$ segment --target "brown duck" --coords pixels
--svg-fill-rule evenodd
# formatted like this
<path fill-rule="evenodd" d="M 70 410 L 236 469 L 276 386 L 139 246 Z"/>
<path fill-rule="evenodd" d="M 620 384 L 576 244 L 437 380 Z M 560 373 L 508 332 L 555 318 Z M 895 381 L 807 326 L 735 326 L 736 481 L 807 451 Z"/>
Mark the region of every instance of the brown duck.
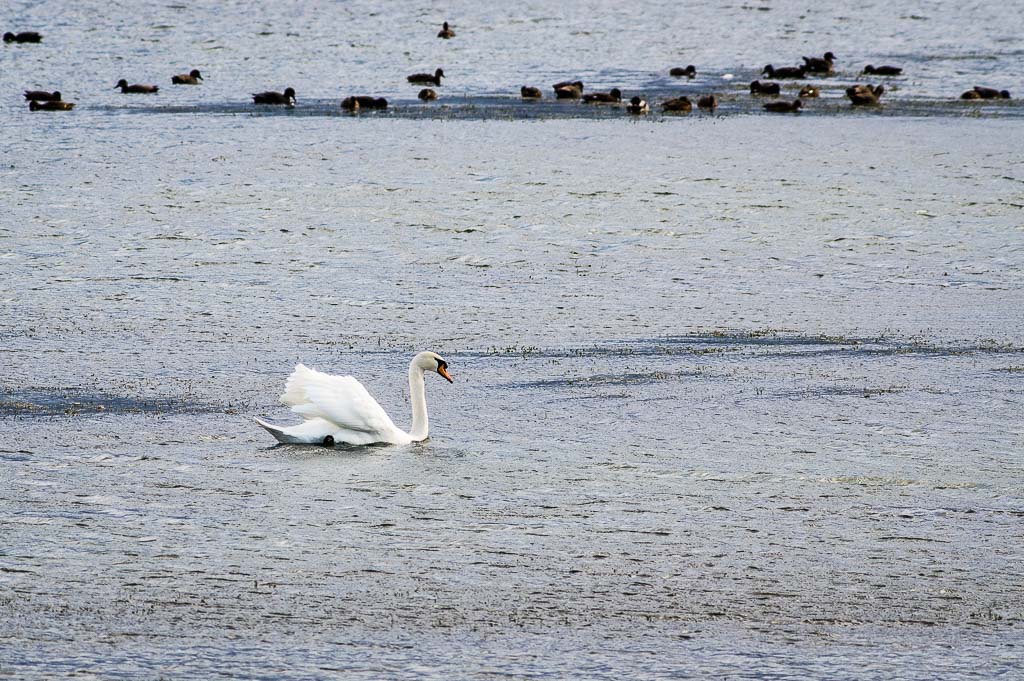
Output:
<path fill-rule="evenodd" d="M 762 74 L 766 75 L 770 78 L 787 79 L 802 79 L 806 77 L 806 66 L 790 67 L 781 67 L 776 69 L 771 64 L 767 64 L 762 71 Z"/>
<path fill-rule="evenodd" d="M 296 103 L 295 92 L 293 88 L 289 87 L 282 93 L 274 91 L 268 91 L 260 93 L 252 93 L 254 103 L 268 105 L 284 105 L 292 108 Z"/>
<path fill-rule="evenodd" d="M 675 77 L 686 77 L 692 80 L 696 75 L 696 69 L 694 65 L 689 65 L 684 68 L 682 67 L 675 67 L 669 70 L 669 75 Z"/>
<path fill-rule="evenodd" d="M 25 91 L 24 96 L 26 100 L 43 101 L 60 101 L 62 96 L 59 91 L 48 92 L 46 91 Z"/>
<path fill-rule="evenodd" d="M 442 28 L 437 35 L 438 38 L 449 39 L 455 37 L 455 33 L 450 27 L 446 20 L 443 24 Z"/>
<path fill-rule="evenodd" d="M 40 102 L 32 99 L 29 103 L 29 107 L 30 111 L 68 111 L 72 110 L 75 104 L 71 102 L 57 101 L 48 101 Z"/>
<path fill-rule="evenodd" d="M 376 98 L 372 96 L 363 95 L 361 96 L 350 96 L 341 101 L 341 108 L 346 110 L 375 109 L 382 110 L 387 108 L 389 102 L 384 98 Z"/>
<path fill-rule="evenodd" d="M 800 111 L 803 106 L 801 100 L 797 99 L 791 102 L 780 101 L 764 103 L 763 107 L 766 111 L 778 113 L 795 113 Z"/>
<path fill-rule="evenodd" d="M 601 92 L 587 94 L 582 96 L 582 101 L 586 103 L 617 103 L 621 102 L 622 94 L 618 88 L 612 88 L 609 92 L 605 93 Z"/>
<path fill-rule="evenodd" d="M 419 92 L 417 96 L 420 100 L 425 101 L 432 101 L 437 100 L 438 96 L 436 91 L 430 88 L 424 88 Z"/>
<path fill-rule="evenodd" d="M 692 103 L 687 96 L 682 96 L 665 101 L 662 105 L 663 110 L 667 112 L 678 113 L 687 113 L 691 112 L 693 107 Z"/>
<path fill-rule="evenodd" d="M 521 97 L 524 99 L 542 99 L 542 93 L 539 88 L 534 87 L 522 86 L 521 89 Z"/>
<path fill-rule="evenodd" d="M 804 61 L 804 68 L 806 72 L 813 73 L 830 75 L 834 73 L 834 65 L 835 55 L 830 51 L 824 54 L 822 58 L 814 57 L 801 57 Z"/>
<path fill-rule="evenodd" d="M 809 85 L 804 85 L 799 92 L 799 97 L 804 98 L 815 98 L 820 96 L 820 90 L 818 87 Z"/>
<path fill-rule="evenodd" d="M 441 86 L 441 79 L 446 76 L 441 68 L 437 68 L 433 74 L 423 73 L 415 74 L 407 76 L 407 81 L 411 84 L 432 84 L 436 87 Z"/>
<path fill-rule="evenodd" d="M 116 89 L 120 87 L 122 94 L 154 94 L 158 92 L 159 87 L 155 85 L 143 84 L 137 84 L 129 85 L 125 79 L 121 79 L 114 87 Z"/>
<path fill-rule="evenodd" d="M 7 32 L 3 33 L 3 40 L 8 43 L 12 42 L 23 43 L 40 43 L 43 37 L 38 32 L 32 31 L 26 31 L 17 33 Z"/>
<path fill-rule="evenodd" d="M 981 99 L 989 100 L 990 99 L 1010 99 L 1010 93 L 1006 90 L 998 90 L 994 88 L 979 86 L 974 86 L 973 91 L 977 93 Z"/>
<path fill-rule="evenodd" d="M 767 82 L 763 83 L 758 80 L 756 80 L 750 83 L 750 93 L 753 95 L 767 95 L 772 96 L 780 94 L 780 84 L 778 83 Z"/>
<path fill-rule="evenodd" d="M 885 65 L 876 67 L 872 65 L 867 65 L 862 72 L 863 74 L 883 76 L 897 76 L 901 74 L 903 69 L 902 68 L 889 65 Z"/>
<path fill-rule="evenodd" d="M 712 94 L 710 95 L 705 95 L 698 98 L 697 104 L 699 108 L 712 111 L 716 109 L 719 103 L 716 95 Z"/>
<path fill-rule="evenodd" d="M 584 87 L 583 81 L 564 81 L 557 83 L 552 86 L 557 99 L 577 99 L 581 98 Z"/>
<path fill-rule="evenodd" d="M 882 85 L 875 86 L 869 85 L 856 85 L 846 89 L 847 96 L 851 101 L 852 105 L 857 106 L 878 106 L 880 98 L 885 91 Z"/>
<path fill-rule="evenodd" d="M 203 79 L 201 72 L 197 69 L 193 69 L 187 74 L 179 74 L 172 76 L 172 84 L 198 85 Z"/>

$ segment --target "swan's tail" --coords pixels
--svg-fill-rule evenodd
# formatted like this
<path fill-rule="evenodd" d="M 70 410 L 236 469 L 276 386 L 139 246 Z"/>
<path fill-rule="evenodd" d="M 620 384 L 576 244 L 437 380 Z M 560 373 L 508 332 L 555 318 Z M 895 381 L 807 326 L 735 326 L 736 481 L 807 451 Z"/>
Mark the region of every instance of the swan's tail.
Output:
<path fill-rule="evenodd" d="M 286 427 L 277 426 L 255 417 L 256 422 L 274 436 L 280 443 L 291 444 L 320 444 L 331 447 L 336 442 L 353 442 L 349 438 L 344 436 L 335 425 L 321 418 L 308 419 L 298 424 Z M 366 443 L 355 440 L 360 444 Z"/>
<path fill-rule="evenodd" d="M 287 434 L 282 428 L 266 422 L 256 417 L 255 421 L 274 436 L 279 442 L 293 444 L 303 442 Z"/>

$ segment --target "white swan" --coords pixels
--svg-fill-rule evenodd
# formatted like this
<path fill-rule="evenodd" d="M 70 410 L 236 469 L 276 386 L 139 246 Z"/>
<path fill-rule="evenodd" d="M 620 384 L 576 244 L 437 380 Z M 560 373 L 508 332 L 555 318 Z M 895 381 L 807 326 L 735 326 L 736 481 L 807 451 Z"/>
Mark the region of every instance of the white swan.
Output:
<path fill-rule="evenodd" d="M 256 418 L 257 423 L 270 432 L 279 442 L 293 444 L 324 444 L 345 443 L 353 445 L 365 445 L 377 443 L 407 444 L 424 440 L 428 437 L 429 425 L 425 399 L 424 372 L 435 371 L 448 381 L 453 382 L 444 359 L 434 352 L 419 352 L 410 363 L 408 373 L 409 387 L 412 405 L 412 425 L 409 434 L 396 427 L 386 412 L 355 377 L 328 375 L 298 364 L 286 383 L 285 393 L 279 399 L 306 420 L 302 423 L 288 427 L 277 426 Z"/>

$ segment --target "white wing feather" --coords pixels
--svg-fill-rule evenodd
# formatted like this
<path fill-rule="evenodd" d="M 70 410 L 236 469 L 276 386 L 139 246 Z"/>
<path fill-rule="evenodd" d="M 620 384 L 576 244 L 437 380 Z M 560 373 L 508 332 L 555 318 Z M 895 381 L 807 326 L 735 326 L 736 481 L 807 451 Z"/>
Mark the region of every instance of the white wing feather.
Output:
<path fill-rule="evenodd" d="M 367 433 L 391 434 L 397 429 L 385 411 L 358 380 L 351 376 L 336 376 L 323 373 L 298 364 L 286 383 L 285 392 L 279 400 L 307 420 L 325 419 L 335 424 L 341 429 Z"/>

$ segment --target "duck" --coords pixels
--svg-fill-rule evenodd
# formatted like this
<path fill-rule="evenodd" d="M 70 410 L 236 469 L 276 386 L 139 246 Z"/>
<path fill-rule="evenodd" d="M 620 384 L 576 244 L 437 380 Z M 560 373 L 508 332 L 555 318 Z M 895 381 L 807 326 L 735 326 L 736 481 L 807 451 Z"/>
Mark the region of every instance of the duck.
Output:
<path fill-rule="evenodd" d="M 330 375 L 298 364 L 287 380 L 284 393 L 278 400 L 303 417 L 303 422 L 292 426 L 279 426 L 257 418 L 256 422 L 273 435 L 278 442 L 289 444 L 311 444 L 329 446 L 339 443 L 358 446 L 376 444 L 405 445 L 426 440 L 429 435 L 429 422 L 425 397 L 425 373 L 436 373 L 449 382 L 454 382 L 448 370 L 448 362 L 436 353 L 427 351 L 415 355 L 409 365 L 408 372 L 409 393 L 412 406 L 412 424 L 409 433 L 399 429 L 380 405 L 357 379 L 351 376 Z"/>
<path fill-rule="evenodd" d="M 147 84 L 137 84 L 129 85 L 125 79 L 121 79 L 114 87 L 116 89 L 120 87 L 122 94 L 156 94 L 159 90 L 159 86 Z"/>
<path fill-rule="evenodd" d="M 438 38 L 449 39 L 455 37 L 455 32 L 450 28 L 449 24 L 446 20 L 443 24 L 442 28 L 437 35 Z"/>
<path fill-rule="evenodd" d="M 663 110 L 667 112 L 680 113 L 687 113 L 691 112 L 693 107 L 692 103 L 687 96 L 681 96 L 672 99 L 666 100 L 662 105 Z"/>
<path fill-rule="evenodd" d="M 587 94 L 582 96 L 582 101 L 585 103 L 617 103 L 621 102 L 622 94 L 618 88 L 613 88 L 607 93 L 600 92 Z"/>
<path fill-rule="evenodd" d="M 698 98 L 697 104 L 699 108 L 714 111 L 718 106 L 719 102 L 717 96 L 713 94 L 705 95 Z"/>
<path fill-rule="evenodd" d="M 362 108 L 375 109 L 386 109 L 388 104 L 387 100 L 384 98 L 378 98 L 366 95 L 362 95 L 360 96 L 355 96 L 354 98 Z"/>
<path fill-rule="evenodd" d="M 675 77 L 686 77 L 692 80 L 696 75 L 696 70 L 695 66 L 691 64 L 684 68 L 680 67 L 675 67 L 669 70 L 669 75 Z"/>
<path fill-rule="evenodd" d="M 649 112 L 649 106 L 647 101 L 643 98 L 639 96 L 635 96 L 631 98 L 630 103 L 626 108 L 627 112 L 631 114 L 645 114 Z"/>
<path fill-rule="evenodd" d="M 580 99 L 582 96 L 582 90 L 578 87 L 574 85 L 569 85 L 555 89 L 555 94 L 557 99 Z"/>
<path fill-rule="evenodd" d="M 801 99 L 797 99 L 791 102 L 781 101 L 770 102 L 763 104 L 763 107 L 766 111 L 778 113 L 797 113 L 802 109 L 803 105 Z"/>
<path fill-rule="evenodd" d="M 539 88 L 526 86 L 522 86 L 520 91 L 522 99 L 542 99 L 542 93 Z"/>
<path fill-rule="evenodd" d="M 268 91 L 252 94 L 254 104 L 275 105 L 284 105 L 290 107 L 294 107 L 296 103 L 295 92 L 293 88 L 289 87 L 282 93 L 274 91 Z"/>
<path fill-rule="evenodd" d="M 341 104 L 342 109 L 349 110 L 372 109 L 382 110 L 388 108 L 388 102 L 384 97 L 376 98 L 372 96 L 364 95 L 359 96 L 351 96 L 344 99 Z"/>
<path fill-rule="evenodd" d="M 831 51 L 827 51 L 821 58 L 815 57 L 801 57 L 804 61 L 804 68 L 806 72 L 830 75 L 834 73 L 834 64 L 835 56 Z"/>
<path fill-rule="evenodd" d="M 990 99 L 1010 99 L 1010 93 L 1006 90 L 998 90 L 994 88 L 979 86 L 974 86 L 973 91 L 978 93 L 981 99 L 989 100 Z"/>
<path fill-rule="evenodd" d="M 62 96 L 59 91 L 48 92 L 46 91 L 24 91 L 24 97 L 26 100 L 45 101 L 60 101 Z"/>
<path fill-rule="evenodd" d="M 420 73 L 407 76 L 407 81 L 411 84 L 432 84 L 437 87 L 441 86 L 441 78 L 446 77 L 442 69 L 437 67 L 433 75 L 426 73 Z"/>
<path fill-rule="evenodd" d="M 425 101 L 435 101 L 438 97 L 437 93 L 435 90 L 428 88 L 424 88 L 419 92 L 417 96 L 420 100 Z"/>
<path fill-rule="evenodd" d="M 778 83 L 767 82 L 763 83 L 758 80 L 756 80 L 750 83 L 750 93 L 753 95 L 767 95 L 772 96 L 780 94 L 780 84 Z"/>
<path fill-rule="evenodd" d="M 806 66 L 790 67 L 783 67 L 776 69 L 770 63 L 764 67 L 761 73 L 771 78 L 786 79 L 802 79 L 806 77 Z"/>
<path fill-rule="evenodd" d="M 885 65 L 876 67 L 869 64 L 863 68 L 862 74 L 885 76 L 896 76 L 901 75 L 903 68 L 889 65 Z"/>
<path fill-rule="evenodd" d="M 33 31 L 25 31 L 16 33 L 6 32 L 3 35 L 4 42 L 8 43 L 12 42 L 23 43 L 41 43 L 42 37 L 40 33 Z"/>
<path fill-rule="evenodd" d="M 815 98 L 820 96 L 820 89 L 816 86 L 808 85 L 804 85 L 801 89 L 798 96 L 802 98 Z"/>
<path fill-rule="evenodd" d="M 582 81 L 563 81 L 552 86 L 556 95 L 556 99 L 580 99 L 584 88 Z"/>
<path fill-rule="evenodd" d="M 29 100 L 29 107 L 30 111 L 71 111 L 75 105 L 73 102 L 66 102 L 57 100 L 43 101 Z"/>
<path fill-rule="evenodd" d="M 193 69 L 187 74 L 180 74 L 172 76 L 172 84 L 198 85 L 203 79 L 201 72 L 197 69 Z"/>
<path fill-rule="evenodd" d="M 855 85 L 846 89 L 847 96 L 851 101 L 852 105 L 857 106 L 878 106 L 880 98 L 886 89 L 881 85 L 876 86 L 868 85 Z"/>

